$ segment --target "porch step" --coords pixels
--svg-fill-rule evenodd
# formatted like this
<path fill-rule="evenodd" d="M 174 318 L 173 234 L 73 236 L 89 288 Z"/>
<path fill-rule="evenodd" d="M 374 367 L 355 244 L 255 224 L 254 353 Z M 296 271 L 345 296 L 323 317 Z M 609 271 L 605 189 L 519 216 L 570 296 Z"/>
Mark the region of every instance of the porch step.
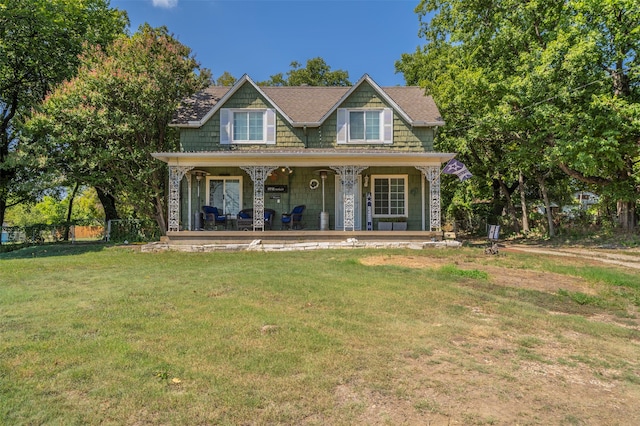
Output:
<path fill-rule="evenodd" d="M 356 239 L 352 238 L 345 241 L 335 242 L 299 242 L 265 243 L 261 240 L 257 239 L 249 243 L 225 243 L 221 242 L 210 244 L 173 244 L 170 242 L 163 242 L 151 243 L 141 247 L 142 252 L 178 251 L 183 252 L 202 252 L 225 251 L 291 251 L 333 249 L 352 249 L 356 248 L 371 249 L 414 249 L 418 250 L 430 248 L 456 248 L 462 246 L 461 242 L 448 240 L 441 241 L 419 242 L 397 241 L 359 241 Z"/>
<path fill-rule="evenodd" d="M 170 232 L 163 238 L 161 242 L 173 245 L 188 244 L 249 244 L 258 239 L 264 244 L 316 243 L 327 242 L 335 243 L 348 241 L 369 242 L 437 242 L 443 240 L 443 232 L 417 231 L 331 231 L 309 230 L 280 230 L 276 231 L 190 231 Z"/>
<path fill-rule="evenodd" d="M 385 249 L 398 248 L 417 249 L 451 247 L 460 247 L 461 243 L 457 241 L 445 240 L 442 232 L 416 231 L 331 231 L 309 230 L 245 231 L 225 231 L 191 231 L 169 232 L 160 242 L 148 244 L 142 247 L 142 251 L 151 252 L 168 250 L 194 252 L 205 252 L 221 250 L 280 251 L 355 248 L 366 248 Z"/>

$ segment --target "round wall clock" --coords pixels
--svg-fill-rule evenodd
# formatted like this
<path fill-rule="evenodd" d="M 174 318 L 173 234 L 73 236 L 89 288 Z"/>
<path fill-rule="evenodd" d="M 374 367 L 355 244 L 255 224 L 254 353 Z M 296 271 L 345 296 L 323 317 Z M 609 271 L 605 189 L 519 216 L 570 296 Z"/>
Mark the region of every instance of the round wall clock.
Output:
<path fill-rule="evenodd" d="M 314 190 L 318 188 L 319 186 L 319 181 L 316 179 L 311 179 L 309 183 L 309 185 L 310 189 Z"/>

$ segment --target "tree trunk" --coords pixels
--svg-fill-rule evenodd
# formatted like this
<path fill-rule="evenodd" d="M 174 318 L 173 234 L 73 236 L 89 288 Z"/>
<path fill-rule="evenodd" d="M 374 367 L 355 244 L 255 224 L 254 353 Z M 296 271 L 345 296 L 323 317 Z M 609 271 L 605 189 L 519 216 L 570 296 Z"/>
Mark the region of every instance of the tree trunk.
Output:
<path fill-rule="evenodd" d="M 151 178 L 154 183 L 154 191 L 156 195 L 153 197 L 151 201 L 154 207 L 153 215 L 158 226 L 161 236 L 165 236 L 168 229 L 168 212 L 165 205 L 165 199 L 168 199 L 167 186 L 168 178 L 168 168 L 164 167 L 165 168 L 159 168 L 153 171 Z"/>
<path fill-rule="evenodd" d="M 79 183 L 76 183 L 69 199 L 69 203 L 66 220 L 64 232 L 63 241 L 69 241 L 70 225 L 74 200 L 76 195 L 79 188 Z"/>
<path fill-rule="evenodd" d="M 503 181 L 499 179 L 500 188 L 506 200 L 507 206 L 507 210 L 511 219 L 512 224 L 513 228 L 516 232 L 520 232 L 520 229 L 515 208 L 512 201 L 509 190 Z"/>
<path fill-rule="evenodd" d="M 165 221 L 164 205 L 162 197 L 156 196 L 154 200 L 155 208 L 155 218 L 161 234 L 163 236 L 165 236 L 168 228 L 166 220 Z"/>
<path fill-rule="evenodd" d="M 119 217 L 116 208 L 115 199 L 112 195 L 105 192 L 98 187 L 95 187 L 96 192 L 99 199 L 103 207 L 105 214 L 105 226 L 111 220 L 115 220 L 119 219 Z"/>
<path fill-rule="evenodd" d="M 635 203 L 631 201 L 625 201 L 619 200 L 617 203 L 617 211 L 618 221 L 622 229 L 626 232 L 631 232 L 635 229 L 636 223 L 635 207 Z"/>
<path fill-rule="evenodd" d="M 548 224 L 548 231 L 549 237 L 555 237 L 555 230 L 552 210 L 545 183 L 545 179 L 543 175 L 538 175 L 537 178 L 542 195 L 545 207 Z"/>
<path fill-rule="evenodd" d="M 0 233 L 1 235 L 2 226 L 4 222 L 4 220 L 6 209 L 6 201 L 4 197 L 0 196 Z M 2 241 L 0 237 L 0 245 L 2 245 Z"/>
<path fill-rule="evenodd" d="M 520 198 L 522 213 L 522 231 L 525 233 L 529 232 L 528 213 L 526 202 L 526 197 L 524 183 L 524 177 L 521 171 L 519 173 L 519 186 Z"/>
<path fill-rule="evenodd" d="M 498 220 L 502 215 L 504 208 L 504 203 L 500 195 L 500 182 L 496 179 L 492 179 L 492 189 L 493 195 L 490 214 L 487 218 L 487 225 L 492 224 L 498 224 Z"/>
<path fill-rule="evenodd" d="M 616 64 L 616 72 L 611 74 L 613 82 L 614 91 L 614 95 L 627 98 L 631 95 L 631 80 L 627 72 L 625 74 L 625 65 L 623 60 L 619 59 Z M 635 202 L 619 200 L 617 204 L 618 221 L 622 229 L 626 232 L 631 232 L 635 229 L 636 223 L 636 219 Z M 633 162 L 629 161 L 627 165 L 627 169 L 629 172 L 629 177 L 633 175 Z"/>

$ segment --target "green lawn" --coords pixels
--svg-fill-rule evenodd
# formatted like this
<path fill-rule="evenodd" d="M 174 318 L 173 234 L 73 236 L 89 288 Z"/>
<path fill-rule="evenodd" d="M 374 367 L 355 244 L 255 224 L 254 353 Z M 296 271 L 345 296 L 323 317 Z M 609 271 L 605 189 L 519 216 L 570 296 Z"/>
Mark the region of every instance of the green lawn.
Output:
<path fill-rule="evenodd" d="M 141 253 L 129 248 L 94 245 L 61 245 L 25 249 L 0 255 L 0 424 L 346 424 L 631 424 L 640 419 L 640 345 L 638 277 L 631 271 L 561 259 L 519 254 L 488 258 L 480 249 L 424 250 L 325 250 L 302 252 Z M 537 271 L 543 280 L 561 276 L 573 280 L 573 288 L 545 291 L 532 283 L 496 284 L 496 269 Z"/>

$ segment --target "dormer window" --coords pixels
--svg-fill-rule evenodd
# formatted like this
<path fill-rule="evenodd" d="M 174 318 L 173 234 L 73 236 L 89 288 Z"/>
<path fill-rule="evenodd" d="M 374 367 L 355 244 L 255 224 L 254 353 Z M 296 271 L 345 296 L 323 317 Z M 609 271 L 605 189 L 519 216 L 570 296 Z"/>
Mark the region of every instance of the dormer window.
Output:
<path fill-rule="evenodd" d="M 260 111 L 238 111 L 233 113 L 233 142 L 240 142 L 263 141 L 264 137 L 264 112 Z"/>
<path fill-rule="evenodd" d="M 271 109 L 236 109 L 222 108 L 220 111 L 220 136 L 221 144 L 275 144 L 275 110 Z"/>
<path fill-rule="evenodd" d="M 380 121 L 381 115 L 380 111 L 349 111 L 349 141 L 360 141 L 364 142 L 369 141 L 380 141 Z"/>
<path fill-rule="evenodd" d="M 392 109 L 388 108 L 380 109 L 350 109 L 342 108 L 337 110 L 337 140 L 338 144 L 378 144 L 382 143 L 389 144 L 393 143 L 393 114 Z"/>

